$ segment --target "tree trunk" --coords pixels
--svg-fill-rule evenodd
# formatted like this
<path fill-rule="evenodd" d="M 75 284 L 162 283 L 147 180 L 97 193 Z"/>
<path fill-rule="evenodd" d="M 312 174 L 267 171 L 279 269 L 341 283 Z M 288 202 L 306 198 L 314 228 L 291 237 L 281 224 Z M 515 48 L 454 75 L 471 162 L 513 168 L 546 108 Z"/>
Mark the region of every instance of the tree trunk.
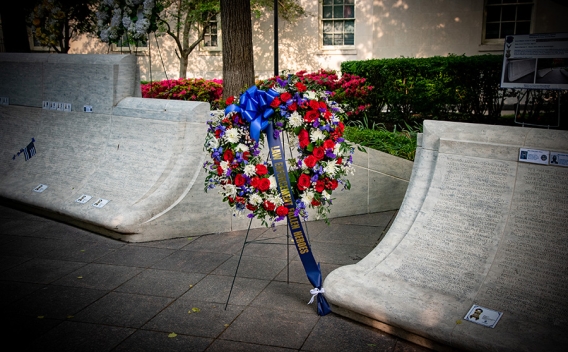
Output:
<path fill-rule="evenodd" d="M 221 0 L 220 4 L 221 14 L 223 63 L 223 95 L 225 99 L 231 96 L 238 95 L 245 90 L 254 84 L 254 63 L 252 37 L 252 26 L 250 0 Z"/>
<path fill-rule="evenodd" d="M 180 60 L 179 69 L 179 78 L 186 78 L 187 72 L 188 63 L 188 59 L 189 53 L 187 54 L 186 55 L 183 51 L 181 54 L 180 52 L 180 57 L 179 62 Z"/>

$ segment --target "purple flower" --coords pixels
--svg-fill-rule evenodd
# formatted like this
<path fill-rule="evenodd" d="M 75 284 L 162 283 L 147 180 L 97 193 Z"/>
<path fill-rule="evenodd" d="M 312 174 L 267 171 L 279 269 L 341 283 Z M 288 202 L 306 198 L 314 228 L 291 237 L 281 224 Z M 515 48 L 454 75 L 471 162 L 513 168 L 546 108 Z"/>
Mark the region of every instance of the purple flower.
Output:
<path fill-rule="evenodd" d="M 331 151 L 333 150 L 326 150 L 326 154 L 325 152 L 326 157 L 334 159 L 336 158 L 336 155 Z"/>

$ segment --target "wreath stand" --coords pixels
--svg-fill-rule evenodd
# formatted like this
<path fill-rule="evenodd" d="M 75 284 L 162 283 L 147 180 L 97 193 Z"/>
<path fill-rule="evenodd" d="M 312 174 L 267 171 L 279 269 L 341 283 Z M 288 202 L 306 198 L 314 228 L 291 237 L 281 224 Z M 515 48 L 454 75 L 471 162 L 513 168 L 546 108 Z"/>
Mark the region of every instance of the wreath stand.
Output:
<path fill-rule="evenodd" d="M 229 302 L 238 272 L 239 267 L 241 262 L 243 253 L 247 244 L 255 243 L 264 244 L 282 244 L 277 242 L 264 242 L 278 238 L 276 237 L 272 237 L 260 240 L 254 240 L 248 241 L 248 238 L 252 223 L 252 217 L 248 226 L 247 231 L 243 245 L 240 252 L 239 257 L 233 278 L 228 296 L 225 305 L 225 309 L 226 311 Z M 287 251 L 286 260 L 287 261 L 286 266 L 287 274 L 286 283 L 289 284 L 289 276 L 290 272 L 289 268 L 290 258 L 290 242 L 292 238 L 290 233 L 289 220 L 290 219 L 286 218 L 286 253 Z M 309 243 L 309 234 L 306 221 L 304 221 L 306 236 Z"/>

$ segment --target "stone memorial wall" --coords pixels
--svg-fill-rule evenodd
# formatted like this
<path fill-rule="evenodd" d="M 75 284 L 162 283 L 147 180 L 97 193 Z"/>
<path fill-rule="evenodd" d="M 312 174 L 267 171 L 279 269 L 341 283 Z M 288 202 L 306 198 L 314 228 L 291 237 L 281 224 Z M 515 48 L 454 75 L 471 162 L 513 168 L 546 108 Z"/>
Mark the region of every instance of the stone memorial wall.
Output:
<path fill-rule="evenodd" d="M 327 298 L 333 305 L 334 311 L 437 350 L 498 351 L 563 351 L 567 343 L 568 305 L 565 299 L 568 295 L 568 226 L 566 220 L 568 209 L 568 167 L 549 163 L 551 154 L 567 155 L 568 151 L 568 132 L 564 131 L 432 121 L 425 121 L 411 181 L 397 218 L 381 243 L 366 257 L 357 264 L 339 268 L 329 274 L 324 283 Z M 520 158 L 521 149 L 528 149 L 540 157 L 529 163 Z"/>
<path fill-rule="evenodd" d="M 245 217 L 234 217 L 231 210 L 216 191 L 204 192 L 205 173 L 202 167 L 206 157 L 203 147 L 210 112 L 208 103 L 141 98 L 139 77 L 135 57 L 127 55 L 4 54 L 0 55 L 0 98 L 9 104 L 0 104 L 0 199 L 13 205 L 129 242 L 137 242 L 246 229 L 251 221 Z M 354 157 L 355 175 L 350 178 L 353 189 L 345 192 L 336 192 L 331 217 L 343 216 L 398 209 L 404 196 L 412 168 L 412 162 L 370 149 L 365 153 L 357 151 Z M 28 146 L 33 137 L 36 154 L 27 160 L 20 151 Z M 252 227 L 262 227 L 261 221 L 253 221 Z M 389 197 L 381 196 L 389 191 Z"/>

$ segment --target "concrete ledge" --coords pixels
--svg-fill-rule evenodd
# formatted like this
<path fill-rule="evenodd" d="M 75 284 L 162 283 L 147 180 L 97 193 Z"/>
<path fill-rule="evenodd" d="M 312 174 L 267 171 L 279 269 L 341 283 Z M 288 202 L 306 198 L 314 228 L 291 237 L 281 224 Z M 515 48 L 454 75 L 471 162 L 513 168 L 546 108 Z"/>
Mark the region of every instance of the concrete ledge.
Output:
<path fill-rule="evenodd" d="M 442 350 L 447 347 L 470 351 L 563 351 L 568 341 L 564 326 L 568 323 L 565 298 L 568 294 L 568 284 L 564 256 L 568 248 L 565 214 L 568 209 L 568 167 L 519 161 L 520 147 L 568 154 L 568 132 L 564 131 L 432 121 L 425 121 L 409 186 L 397 216 L 384 238 L 377 247 L 357 264 L 341 267 L 329 273 L 324 282 L 325 293 L 335 312 L 376 327 L 393 327 L 397 335 L 427 347 Z M 474 304 L 503 313 L 497 325 L 490 327 L 467 321 L 466 316 Z"/>

